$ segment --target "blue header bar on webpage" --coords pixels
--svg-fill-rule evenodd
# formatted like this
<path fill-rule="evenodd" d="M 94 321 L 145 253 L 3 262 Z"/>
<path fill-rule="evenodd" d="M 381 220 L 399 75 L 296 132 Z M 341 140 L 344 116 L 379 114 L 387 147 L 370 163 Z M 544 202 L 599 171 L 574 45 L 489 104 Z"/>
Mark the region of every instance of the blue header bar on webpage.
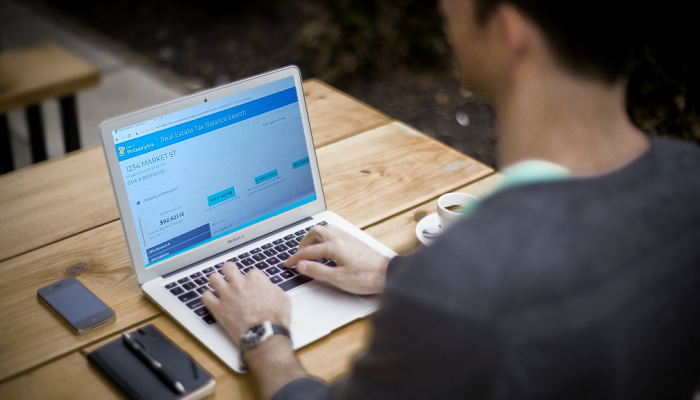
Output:
<path fill-rule="evenodd" d="M 139 138 L 115 145 L 119 162 L 204 134 L 263 114 L 285 106 L 298 102 L 296 87 L 293 87 L 216 113 Z"/>

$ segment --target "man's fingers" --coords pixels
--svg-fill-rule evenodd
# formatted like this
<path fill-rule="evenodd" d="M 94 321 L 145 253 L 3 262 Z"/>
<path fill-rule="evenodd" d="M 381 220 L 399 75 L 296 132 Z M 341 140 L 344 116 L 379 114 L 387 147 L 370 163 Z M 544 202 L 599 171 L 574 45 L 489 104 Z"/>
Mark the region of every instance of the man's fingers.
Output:
<path fill-rule="evenodd" d="M 308 246 L 325 241 L 322 235 L 322 229 L 315 225 L 312 229 L 305 234 L 300 242 L 299 247 Z"/>
<path fill-rule="evenodd" d="M 298 264 L 302 260 L 316 260 L 322 258 L 328 258 L 333 259 L 332 244 L 330 243 L 320 243 L 304 247 L 300 247 L 296 254 L 295 254 L 284 262 L 283 265 L 288 268 Z"/>
<path fill-rule="evenodd" d="M 255 268 L 248 272 L 248 277 L 249 275 L 251 279 L 261 280 L 259 279 L 263 278 L 267 279 L 267 275 L 263 272 Z"/>
<path fill-rule="evenodd" d="M 252 269 L 248 274 L 249 281 L 247 283 L 252 290 L 257 291 L 264 289 L 264 288 L 260 286 L 271 286 L 278 290 L 282 291 L 283 290 L 271 282 L 266 273 L 257 269 Z"/>
<path fill-rule="evenodd" d="M 220 293 L 223 289 L 227 283 L 222 275 L 217 272 L 218 273 L 214 273 L 209 276 L 209 285 L 216 291 Z"/>
<path fill-rule="evenodd" d="M 323 264 L 313 261 L 300 261 L 297 265 L 297 271 L 304 275 L 314 278 L 327 281 L 332 281 L 332 275 L 336 273 L 336 268 L 329 267 Z"/>
<path fill-rule="evenodd" d="M 230 262 L 226 262 L 222 267 L 220 272 L 222 272 L 229 284 L 234 284 L 237 288 L 242 278 L 242 274 L 239 272 L 238 268 L 234 263 Z"/>
<path fill-rule="evenodd" d="M 203 293 L 201 298 L 204 305 L 208 307 L 210 310 L 214 309 L 218 309 L 219 304 L 220 300 L 211 290 L 208 290 Z"/>

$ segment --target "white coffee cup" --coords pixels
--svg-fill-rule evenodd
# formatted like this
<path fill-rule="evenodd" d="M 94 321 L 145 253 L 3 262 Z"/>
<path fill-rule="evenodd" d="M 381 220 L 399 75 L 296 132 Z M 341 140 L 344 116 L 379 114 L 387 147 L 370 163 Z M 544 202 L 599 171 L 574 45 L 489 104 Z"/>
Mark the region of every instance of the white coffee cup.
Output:
<path fill-rule="evenodd" d="M 472 195 L 464 193 L 448 193 L 441 196 L 438 200 L 437 212 L 442 229 L 444 229 L 457 220 L 464 216 L 464 211 L 469 210 L 479 202 L 478 198 Z M 461 212 L 448 209 L 448 207 L 453 208 L 453 206 L 458 206 L 464 208 Z"/>

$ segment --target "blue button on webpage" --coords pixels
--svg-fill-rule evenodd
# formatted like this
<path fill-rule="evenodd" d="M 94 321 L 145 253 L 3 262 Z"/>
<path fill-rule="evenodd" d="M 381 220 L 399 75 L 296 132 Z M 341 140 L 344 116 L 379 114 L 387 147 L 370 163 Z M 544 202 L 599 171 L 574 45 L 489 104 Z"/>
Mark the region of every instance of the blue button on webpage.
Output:
<path fill-rule="evenodd" d="M 220 192 L 214 194 L 207 197 L 209 207 L 217 204 L 229 199 L 230 198 L 235 197 L 235 190 L 233 186 Z"/>
<path fill-rule="evenodd" d="M 309 164 L 310 162 L 309 157 L 306 157 L 299 160 L 293 162 L 293 169 L 297 169 L 298 168 Z"/>
<path fill-rule="evenodd" d="M 264 182 L 274 178 L 278 176 L 278 170 L 276 169 L 274 170 L 266 173 L 259 176 L 255 178 L 255 183 L 256 185 Z"/>

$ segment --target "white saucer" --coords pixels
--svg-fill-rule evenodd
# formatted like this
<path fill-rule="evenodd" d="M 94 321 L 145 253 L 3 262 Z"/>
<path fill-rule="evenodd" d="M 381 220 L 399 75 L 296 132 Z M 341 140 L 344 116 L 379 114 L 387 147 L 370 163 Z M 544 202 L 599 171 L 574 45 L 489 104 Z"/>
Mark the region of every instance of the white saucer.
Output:
<path fill-rule="evenodd" d="M 420 220 L 416 226 L 415 231 L 416 236 L 421 243 L 426 246 L 432 243 L 436 239 L 429 239 L 424 237 L 422 233 L 425 228 L 439 225 L 439 218 L 436 212 L 427 216 Z"/>

